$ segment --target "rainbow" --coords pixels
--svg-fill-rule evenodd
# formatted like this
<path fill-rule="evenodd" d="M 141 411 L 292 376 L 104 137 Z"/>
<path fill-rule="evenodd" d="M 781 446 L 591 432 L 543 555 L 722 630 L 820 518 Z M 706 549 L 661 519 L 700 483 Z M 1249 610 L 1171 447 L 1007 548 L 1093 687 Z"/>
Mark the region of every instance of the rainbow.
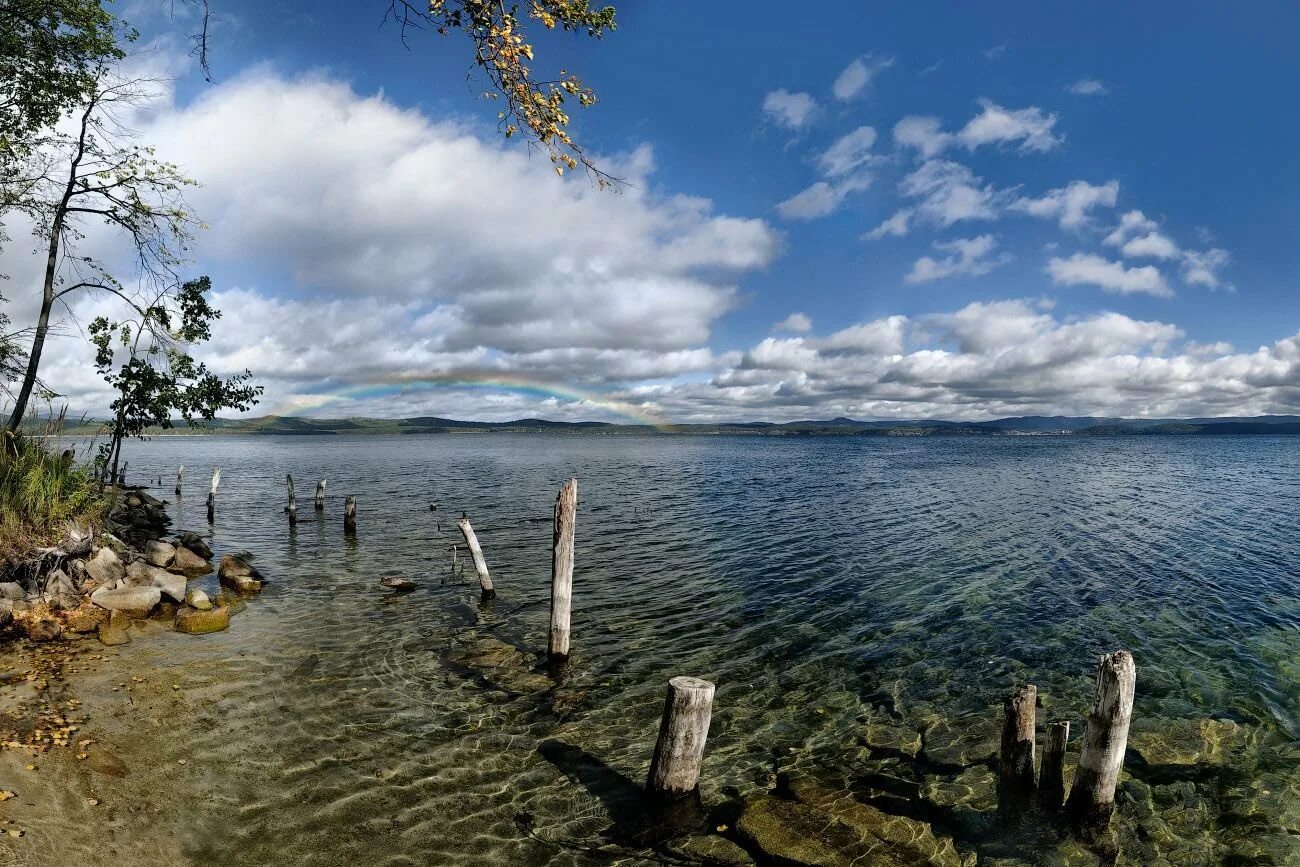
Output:
<path fill-rule="evenodd" d="M 316 393 L 297 395 L 269 410 L 269 415 L 292 416 L 308 411 L 321 409 L 339 401 L 381 398 L 392 395 L 449 389 L 468 389 L 509 392 L 542 398 L 584 403 L 625 419 L 634 424 L 653 427 L 662 431 L 672 431 L 673 425 L 656 415 L 645 406 L 610 399 L 601 393 L 514 375 L 504 376 L 497 374 L 462 374 L 452 375 L 400 375 L 373 381 L 351 384 Z"/>

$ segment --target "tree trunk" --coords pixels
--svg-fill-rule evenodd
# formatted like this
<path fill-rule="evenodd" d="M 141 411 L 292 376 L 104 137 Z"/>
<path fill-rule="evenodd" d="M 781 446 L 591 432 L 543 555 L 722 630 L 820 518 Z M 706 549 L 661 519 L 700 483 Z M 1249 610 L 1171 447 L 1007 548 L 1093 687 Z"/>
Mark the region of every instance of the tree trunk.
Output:
<path fill-rule="evenodd" d="M 692 677 L 673 677 L 669 682 L 658 738 L 654 751 L 646 787 L 649 794 L 657 798 L 672 799 L 687 797 L 696 790 L 711 717 L 711 708 L 715 690 L 714 683 Z"/>
<path fill-rule="evenodd" d="M 57 243 L 52 243 L 45 281 L 45 287 L 42 304 L 23 382 L 15 401 L 13 409 L 7 424 L 7 430 L 16 433 L 25 415 L 36 380 L 44 343 L 49 327 L 50 314 L 54 303 L 53 288 L 54 270 L 57 264 Z"/>

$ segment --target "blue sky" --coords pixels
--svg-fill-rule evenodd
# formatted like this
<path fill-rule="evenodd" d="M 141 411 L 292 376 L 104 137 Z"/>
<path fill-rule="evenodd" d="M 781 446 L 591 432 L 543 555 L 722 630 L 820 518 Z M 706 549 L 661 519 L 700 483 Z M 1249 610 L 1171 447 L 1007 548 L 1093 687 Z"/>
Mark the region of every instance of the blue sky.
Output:
<path fill-rule="evenodd" d="M 405 49 L 381 2 L 270 3 L 215 0 L 214 84 L 197 77 L 180 39 L 190 26 L 159 14 L 159 3 L 129 5 L 176 85 L 144 130 L 206 184 L 196 204 L 214 227 L 195 264 L 222 288 L 229 326 L 213 343 L 214 364 L 251 367 L 268 381 L 268 409 L 309 413 L 478 417 L 737 419 L 825 416 L 970 418 L 1053 412 L 1160 416 L 1300 411 L 1300 323 L 1292 298 L 1299 273 L 1300 123 L 1285 107 L 1300 75 L 1293 58 L 1300 8 L 1292 4 L 839 3 L 815 18 L 773 3 L 620 3 L 618 31 L 599 43 L 575 37 L 539 39 L 539 66 L 567 66 L 599 91 L 601 103 L 575 115 L 575 136 L 634 183 L 621 197 L 594 191 L 583 179 L 549 180 L 546 160 L 495 136 L 495 106 L 477 99 L 464 38 L 412 34 Z M 352 333 L 318 349 L 249 324 L 259 317 L 286 330 Z M 93 404 L 93 386 L 68 391 Z M 382 198 L 382 219 L 361 219 Z"/>

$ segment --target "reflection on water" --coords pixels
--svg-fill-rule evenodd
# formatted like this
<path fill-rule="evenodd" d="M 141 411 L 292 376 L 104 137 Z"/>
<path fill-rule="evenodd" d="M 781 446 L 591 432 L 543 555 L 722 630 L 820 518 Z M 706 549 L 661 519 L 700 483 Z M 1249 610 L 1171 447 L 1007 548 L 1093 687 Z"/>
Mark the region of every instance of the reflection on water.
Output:
<path fill-rule="evenodd" d="M 129 447 L 132 476 L 162 476 L 168 493 L 180 463 L 191 481 L 173 509 L 176 528 L 205 531 L 205 475 L 218 464 L 224 473 L 211 544 L 218 553 L 247 548 L 274 583 L 223 634 L 196 640 L 161 633 L 155 641 L 177 671 L 221 679 L 175 721 L 185 737 L 158 745 L 203 767 L 203 807 L 178 831 L 188 859 L 223 864 L 636 863 L 636 814 L 627 799 L 646 775 L 666 679 L 682 673 L 719 684 L 701 794 L 707 806 L 769 787 L 775 770 L 804 769 L 865 797 L 895 757 L 863 745 L 873 724 L 924 737 L 942 788 L 961 793 L 997 726 L 1001 693 L 1017 682 L 1037 683 L 1047 717 L 1083 718 L 1099 652 L 1132 649 L 1140 670 L 1130 769 L 1143 772 L 1122 791 L 1121 815 L 1156 812 L 1167 818 L 1124 841 L 1131 864 L 1159 855 L 1177 863 L 1209 863 L 1262 838 L 1276 854 L 1300 837 L 1300 601 L 1300 438 L 952 440 L 675 438 L 540 435 L 452 435 L 408 438 L 167 438 Z M 545 668 L 551 503 L 569 475 L 581 478 L 572 661 L 557 678 Z M 472 516 L 500 596 L 480 605 L 475 580 L 449 570 L 460 511 Z M 303 503 L 293 532 L 282 512 L 286 471 L 307 491 L 319 477 L 329 480 L 324 514 Z M 936 827 L 990 854 L 1015 851 L 996 827 Z M 343 497 L 358 496 L 358 537 L 343 537 Z M 415 592 L 393 597 L 378 582 L 391 574 L 420 581 Z"/>

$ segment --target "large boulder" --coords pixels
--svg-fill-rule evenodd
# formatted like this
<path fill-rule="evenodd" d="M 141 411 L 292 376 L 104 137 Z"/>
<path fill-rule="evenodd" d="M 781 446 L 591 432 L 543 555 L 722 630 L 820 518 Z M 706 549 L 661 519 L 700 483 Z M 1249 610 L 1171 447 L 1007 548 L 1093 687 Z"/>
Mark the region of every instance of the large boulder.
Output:
<path fill-rule="evenodd" d="M 147 617 L 152 609 L 160 603 L 161 595 L 159 588 L 151 586 L 127 586 L 114 589 L 102 587 L 94 591 L 90 596 L 92 603 L 111 611 L 119 611 L 128 617 L 140 619 Z"/>
<path fill-rule="evenodd" d="M 184 603 L 186 596 L 186 589 L 187 581 L 185 577 L 162 570 L 155 571 L 153 585 L 161 591 L 163 595 L 178 603 Z"/>
<path fill-rule="evenodd" d="M 20 584 L 13 582 L 4 582 L 0 584 L 0 599 L 5 599 L 13 601 L 20 601 L 24 600 L 26 595 L 24 589 Z"/>
<path fill-rule="evenodd" d="M 197 533 L 190 531 L 185 531 L 180 533 L 178 537 L 179 545 L 190 550 L 206 560 L 211 560 L 213 556 L 213 552 L 205 540 Z"/>
<path fill-rule="evenodd" d="M 229 627 L 230 617 L 230 610 L 226 605 L 205 610 L 187 607 L 180 609 L 176 615 L 174 622 L 175 630 L 182 633 L 198 635 L 222 631 Z"/>
<path fill-rule="evenodd" d="M 227 554 L 221 559 L 218 572 L 220 581 L 222 585 L 241 593 L 259 591 L 263 585 L 262 575 L 241 555 Z"/>
<path fill-rule="evenodd" d="M 197 577 L 208 574 L 214 571 L 210 561 L 184 545 L 175 549 L 175 556 L 169 568 L 174 571 L 184 575 L 189 578 Z"/>
<path fill-rule="evenodd" d="M 105 585 L 122 578 L 125 574 L 125 568 L 116 553 L 109 547 L 103 547 L 97 552 L 96 556 L 86 562 L 85 567 L 87 573 L 94 582 L 99 585 Z"/>
<path fill-rule="evenodd" d="M 144 555 L 148 563 L 156 567 L 165 568 L 171 564 L 176 555 L 176 547 L 167 542 L 156 539 L 145 544 Z"/>
<path fill-rule="evenodd" d="M 110 549 L 119 556 L 125 555 L 128 549 L 127 544 L 111 533 L 102 530 L 96 537 L 99 545 Z"/>

